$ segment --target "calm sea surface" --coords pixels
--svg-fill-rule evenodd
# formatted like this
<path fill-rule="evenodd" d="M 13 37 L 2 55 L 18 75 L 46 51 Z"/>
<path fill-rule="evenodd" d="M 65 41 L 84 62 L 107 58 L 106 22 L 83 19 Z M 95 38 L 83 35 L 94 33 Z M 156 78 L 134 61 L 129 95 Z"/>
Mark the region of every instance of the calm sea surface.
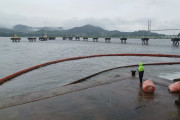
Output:
<path fill-rule="evenodd" d="M 103 39 L 99 39 L 99 42 L 92 42 L 92 39 L 89 38 L 89 42 L 79 41 L 62 40 L 62 38 L 58 38 L 55 40 L 43 41 L 29 42 L 26 38 L 22 38 L 21 42 L 13 42 L 8 38 L 0 37 L 0 79 L 6 76 L 26 68 L 46 62 L 72 57 L 81 56 L 100 54 L 130 53 L 167 54 L 173 54 L 180 55 L 180 47 L 176 46 L 172 46 L 172 43 L 170 39 L 150 39 L 148 46 L 141 44 L 141 40 L 137 39 L 128 39 L 126 44 L 121 44 L 119 39 L 112 39 L 110 43 L 105 43 Z M 85 59 L 71 61 L 50 65 L 24 74 L 5 83 L 0 86 L 0 99 L 3 98 L 30 92 L 53 88 L 64 85 L 65 84 L 79 79 L 103 70 L 115 67 L 134 64 L 138 64 L 139 62 L 148 63 L 161 62 L 165 62 L 180 61 L 180 58 L 164 58 L 142 57 L 137 57 L 129 56 L 123 57 L 105 57 Z M 145 66 L 145 74 L 148 74 L 167 79 L 171 80 L 175 78 L 180 78 L 180 65 L 172 65 L 168 66 Z M 97 77 L 102 77 L 115 74 L 122 73 L 128 73 L 131 69 L 122 69 L 120 70 L 115 70 L 99 76 Z"/>

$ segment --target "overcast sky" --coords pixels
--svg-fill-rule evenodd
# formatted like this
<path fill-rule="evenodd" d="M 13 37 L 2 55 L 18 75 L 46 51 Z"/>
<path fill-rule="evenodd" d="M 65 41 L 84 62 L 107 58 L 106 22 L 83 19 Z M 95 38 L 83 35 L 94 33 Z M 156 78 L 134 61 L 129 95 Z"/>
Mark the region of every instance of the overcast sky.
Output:
<path fill-rule="evenodd" d="M 59 27 L 63 27 L 64 29 L 68 29 L 77 26 L 82 26 L 88 24 L 90 24 L 101 27 L 108 30 L 131 31 L 143 30 L 147 30 L 147 25 L 149 18 L 151 21 L 151 25 L 152 25 L 151 29 L 163 29 L 180 28 L 180 0 L 0 0 L 0 26 L 7 27 L 12 27 L 13 25 L 20 24 L 36 27 L 47 26 Z M 169 33 L 175 34 L 180 31 L 169 31 Z"/>

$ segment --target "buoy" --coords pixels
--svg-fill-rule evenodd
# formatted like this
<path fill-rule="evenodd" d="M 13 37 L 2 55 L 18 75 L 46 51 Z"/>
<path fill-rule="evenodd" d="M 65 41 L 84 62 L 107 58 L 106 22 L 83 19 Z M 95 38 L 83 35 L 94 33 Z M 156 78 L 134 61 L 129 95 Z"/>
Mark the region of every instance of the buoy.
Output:
<path fill-rule="evenodd" d="M 155 86 L 153 82 L 151 81 L 153 80 L 147 80 L 143 82 L 143 86 L 142 87 L 144 92 L 151 93 L 153 93 L 155 90 Z"/>
<path fill-rule="evenodd" d="M 168 88 L 170 91 L 171 92 L 180 92 L 180 81 L 176 82 L 168 86 Z"/>

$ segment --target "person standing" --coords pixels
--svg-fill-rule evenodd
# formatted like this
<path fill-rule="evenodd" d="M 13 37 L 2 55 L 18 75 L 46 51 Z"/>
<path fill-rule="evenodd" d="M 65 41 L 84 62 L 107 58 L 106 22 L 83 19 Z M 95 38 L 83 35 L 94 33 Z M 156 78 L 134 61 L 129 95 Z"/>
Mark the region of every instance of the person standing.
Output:
<path fill-rule="evenodd" d="M 140 82 L 140 86 L 142 86 L 142 82 L 144 71 L 144 67 L 142 61 L 141 63 L 140 61 L 138 70 Z"/>

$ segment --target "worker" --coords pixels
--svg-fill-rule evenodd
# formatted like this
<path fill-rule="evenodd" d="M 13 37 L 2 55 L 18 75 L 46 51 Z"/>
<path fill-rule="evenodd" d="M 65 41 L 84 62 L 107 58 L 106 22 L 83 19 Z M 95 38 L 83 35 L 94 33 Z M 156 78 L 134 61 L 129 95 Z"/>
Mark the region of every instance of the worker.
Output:
<path fill-rule="evenodd" d="M 140 61 L 138 70 L 140 82 L 140 86 L 142 86 L 142 82 L 144 71 L 143 63 L 141 62 Z"/>

